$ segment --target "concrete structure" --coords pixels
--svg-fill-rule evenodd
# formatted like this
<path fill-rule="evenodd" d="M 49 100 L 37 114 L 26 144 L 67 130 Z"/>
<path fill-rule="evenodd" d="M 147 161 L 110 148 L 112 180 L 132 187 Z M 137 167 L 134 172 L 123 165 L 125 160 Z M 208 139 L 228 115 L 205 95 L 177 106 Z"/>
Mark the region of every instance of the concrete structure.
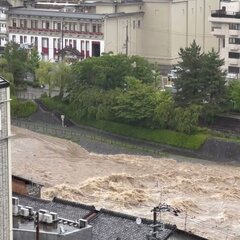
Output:
<path fill-rule="evenodd" d="M 225 59 L 225 63 L 224 68 L 226 70 L 235 77 L 238 78 L 240 71 L 240 1 L 238 0 L 233 1 L 230 0 L 226 1 L 221 1 L 220 10 L 219 8 L 211 13 L 210 21 L 212 25 L 212 33 L 215 37 L 219 39 L 219 43 L 220 56 Z"/>
<path fill-rule="evenodd" d="M 9 138 L 11 133 L 10 128 L 10 96 L 9 83 L 1 77 L 0 80 L 0 240 L 12 240 L 12 218 L 11 209 L 12 205 L 11 198 L 11 188 L 12 190 L 11 183 L 11 168 L 10 151 L 10 147 Z"/>
<path fill-rule="evenodd" d="M 180 47 L 186 47 L 195 39 L 205 52 L 213 48 L 218 48 L 218 40 L 211 35 L 211 28 L 208 18 L 212 10 L 219 8 L 219 0 L 151 0 L 101 1 L 87 1 L 81 2 L 73 1 L 67 3 L 61 2 L 54 3 L 44 2 L 37 2 L 34 8 L 30 7 L 26 8 L 13 8 L 8 11 L 8 29 L 9 39 L 17 42 L 26 46 L 36 46 L 43 59 L 50 60 L 54 60 L 59 59 L 59 50 L 66 48 L 76 49 L 81 59 L 91 56 L 99 56 L 102 52 L 125 53 L 132 55 L 140 55 L 145 57 L 151 61 L 163 65 L 169 66 L 177 63 L 178 59 L 178 54 Z"/>

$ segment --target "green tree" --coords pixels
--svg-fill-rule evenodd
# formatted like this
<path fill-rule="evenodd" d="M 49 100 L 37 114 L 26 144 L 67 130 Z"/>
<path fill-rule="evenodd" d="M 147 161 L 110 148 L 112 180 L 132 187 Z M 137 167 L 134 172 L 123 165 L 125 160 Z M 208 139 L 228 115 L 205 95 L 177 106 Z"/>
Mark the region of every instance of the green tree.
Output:
<path fill-rule="evenodd" d="M 138 80 L 133 77 L 126 77 L 126 89 L 119 94 L 116 98 L 116 105 L 113 107 L 115 115 L 118 121 L 125 122 L 125 123 L 143 125 L 148 126 L 152 126 L 153 122 L 154 109 L 155 109 L 157 103 L 156 98 L 155 90 L 150 86 L 143 84 Z"/>
<path fill-rule="evenodd" d="M 59 98 L 62 99 L 63 99 L 64 93 L 68 85 L 71 83 L 72 79 L 72 74 L 70 65 L 63 61 L 56 64 L 55 65 L 53 73 L 53 76 L 51 76 L 55 79 L 53 79 L 54 83 L 58 88 L 59 86 Z"/>
<path fill-rule="evenodd" d="M 220 59 L 218 53 L 213 50 L 207 54 L 201 53 L 201 49 L 194 40 L 191 45 L 185 49 L 181 48 L 179 54 L 181 61 L 179 65 L 181 69 L 178 73 L 178 77 L 175 81 L 175 86 L 177 90 L 176 97 L 177 104 L 185 106 L 193 104 L 200 104 L 207 103 L 212 105 L 215 104 L 219 104 L 223 100 L 225 92 L 225 72 L 221 68 L 224 64 L 224 60 Z"/>
<path fill-rule="evenodd" d="M 100 57 L 86 59 L 85 61 L 74 64 L 72 68 L 75 75 L 76 80 L 74 84 L 82 86 L 93 86 L 101 88 L 106 90 L 118 88 L 124 88 L 125 84 L 125 79 L 128 75 L 134 77 L 145 83 L 150 83 L 154 81 L 154 78 L 151 66 L 144 58 L 136 56 L 128 57 L 122 54 L 116 55 L 106 54 Z"/>
<path fill-rule="evenodd" d="M 28 63 L 27 61 L 28 70 L 33 76 L 34 77 L 34 81 L 36 81 L 36 77 L 35 72 L 36 70 L 39 66 L 40 59 L 41 59 L 38 52 L 36 48 L 32 48 L 30 53 L 28 57 Z"/>
<path fill-rule="evenodd" d="M 49 62 L 45 61 L 41 61 L 39 64 L 39 68 L 37 69 L 36 70 L 36 77 L 40 84 L 43 84 L 48 86 L 48 94 L 50 98 L 53 89 L 56 84 L 56 64 L 54 63 Z"/>
<path fill-rule="evenodd" d="M 238 111 L 240 111 L 240 82 L 239 80 L 235 80 L 233 81 L 229 84 L 228 91 L 228 101 L 232 102 L 233 108 L 233 110 Z"/>
<path fill-rule="evenodd" d="M 26 49 L 20 48 L 20 45 L 14 42 L 10 42 L 6 44 L 3 55 L 3 58 L 5 58 L 8 64 L 8 72 L 11 73 L 12 73 L 13 77 L 15 83 L 18 84 L 22 82 L 24 78 L 24 74 L 26 73 L 27 69 L 27 67 L 28 53 Z"/>
<path fill-rule="evenodd" d="M 184 105 L 188 105 L 201 102 L 203 98 L 203 88 L 202 83 L 200 80 L 201 75 L 201 70 L 203 63 L 203 55 L 201 52 L 201 48 L 197 45 L 195 41 L 188 47 L 184 48 L 186 49 L 181 48 L 179 54 L 181 60 L 179 63 L 181 70 L 178 71 L 178 77 L 174 82 L 176 90 L 177 90 L 176 97 L 177 104 Z"/>

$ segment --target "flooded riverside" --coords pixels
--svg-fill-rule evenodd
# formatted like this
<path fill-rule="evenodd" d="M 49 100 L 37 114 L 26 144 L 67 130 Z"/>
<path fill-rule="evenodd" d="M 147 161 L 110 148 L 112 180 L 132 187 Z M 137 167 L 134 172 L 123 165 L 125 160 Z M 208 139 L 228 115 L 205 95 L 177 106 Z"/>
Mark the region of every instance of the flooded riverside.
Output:
<path fill-rule="evenodd" d="M 96 208 L 105 208 L 142 217 L 152 218 L 151 210 L 162 201 L 181 211 L 178 217 L 168 213 L 162 213 L 159 217 L 165 222 L 175 223 L 178 227 L 210 239 L 240 239 L 240 165 L 235 164 L 229 165 L 219 164 L 198 159 L 189 161 L 183 157 L 157 158 L 146 156 L 121 154 L 115 155 L 96 154 L 88 152 L 77 144 L 70 141 L 39 134 L 25 129 L 13 127 L 13 133 L 17 135 L 12 139 L 12 148 L 13 174 L 44 184 L 42 195 L 44 198 L 51 199 L 56 196 L 62 198 L 96 206 Z"/>

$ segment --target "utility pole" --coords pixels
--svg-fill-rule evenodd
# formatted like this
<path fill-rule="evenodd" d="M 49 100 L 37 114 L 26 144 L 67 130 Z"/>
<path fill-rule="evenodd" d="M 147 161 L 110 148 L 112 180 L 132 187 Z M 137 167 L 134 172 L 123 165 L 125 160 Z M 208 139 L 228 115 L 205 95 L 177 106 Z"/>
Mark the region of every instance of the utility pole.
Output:
<path fill-rule="evenodd" d="M 64 54 L 63 51 L 63 44 L 64 40 L 63 42 L 64 32 L 64 19 L 62 19 L 61 30 L 61 45 L 62 43 L 61 48 L 61 61 L 63 61 Z"/>
<path fill-rule="evenodd" d="M 39 234 L 40 236 L 39 231 L 39 212 L 36 212 L 36 221 L 35 219 L 36 227 L 36 240 L 40 240 L 40 238 Z"/>
<path fill-rule="evenodd" d="M 126 54 L 128 57 L 128 44 L 129 40 L 128 33 L 128 22 L 127 20 L 126 31 L 126 43 L 125 41 L 126 48 Z"/>
<path fill-rule="evenodd" d="M 185 217 L 184 229 L 186 232 L 187 226 L 187 221 L 188 213 L 186 208 Z"/>

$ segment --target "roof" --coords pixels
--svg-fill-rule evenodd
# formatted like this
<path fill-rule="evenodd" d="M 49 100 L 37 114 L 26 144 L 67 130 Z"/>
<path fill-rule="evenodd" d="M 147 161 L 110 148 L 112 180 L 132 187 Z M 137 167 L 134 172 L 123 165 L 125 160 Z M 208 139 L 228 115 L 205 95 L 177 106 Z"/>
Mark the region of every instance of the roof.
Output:
<path fill-rule="evenodd" d="M 138 225 L 136 222 L 137 217 L 111 211 L 105 209 L 101 209 L 96 217 L 90 223 L 93 227 L 93 240 L 100 240 L 98 239 L 105 240 L 113 239 L 130 240 L 146 240 L 146 237 L 152 230 L 151 224 L 153 224 L 153 221 L 146 219 L 142 219 L 142 223 Z M 165 230 L 161 231 L 160 235 L 162 240 L 167 239 L 172 232 L 177 228 L 171 225 L 166 225 Z"/>
<path fill-rule="evenodd" d="M 0 1 L 0 7 L 4 7 L 8 8 L 12 6 L 8 1 Z"/>
<path fill-rule="evenodd" d="M 9 87 L 9 82 L 2 77 L 0 75 L 0 88 L 5 88 Z"/>
<path fill-rule="evenodd" d="M 68 18 L 83 19 L 87 19 L 100 20 L 105 18 L 106 14 L 94 14 L 75 12 L 65 12 L 49 10 L 37 9 L 15 8 L 11 8 L 13 9 L 8 10 L 8 14 L 19 15 L 34 16 L 49 17 Z"/>
<path fill-rule="evenodd" d="M 95 211 L 95 207 L 88 205 L 81 204 L 63 200 L 56 198 L 55 198 L 51 201 L 33 197 L 20 195 L 21 194 L 17 194 L 13 193 L 14 196 L 19 198 L 19 204 L 22 205 L 29 206 L 33 207 L 35 211 L 41 209 L 45 209 L 49 211 L 58 213 L 58 217 L 74 220 L 83 219 L 91 213 Z"/>
<path fill-rule="evenodd" d="M 22 181 L 26 183 L 27 184 L 31 184 L 35 185 L 44 186 L 43 184 L 37 183 L 32 181 L 28 179 L 25 179 L 25 178 L 14 175 L 12 175 L 12 179 L 14 180 L 14 179 Z"/>
<path fill-rule="evenodd" d="M 41 209 L 45 209 L 52 212 L 56 212 L 60 218 L 65 218 L 71 220 L 87 219 L 92 227 L 93 236 L 92 240 L 117 240 L 115 239 L 124 240 L 146 240 L 146 237 L 152 230 L 153 221 L 148 219 L 140 219 L 142 220 L 140 224 L 137 224 L 136 221 L 137 217 L 112 211 L 106 209 L 102 209 L 99 211 L 96 210 L 94 206 L 73 202 L 57 198 L 56 197 L 51 201 L 28 196 L 25 196 L 17 194 L 13 194 L 14 196 L 19 198 L 19 204 L 33 207 L 35 211 Z M 207 239 L 194 235 L 194 234 L 177 229 L 175 225 L 164 224 L 164 230 L 159 232 L 158 236 L 161 240 L 172 239 L 200 240 L 205 240 Z"/>

